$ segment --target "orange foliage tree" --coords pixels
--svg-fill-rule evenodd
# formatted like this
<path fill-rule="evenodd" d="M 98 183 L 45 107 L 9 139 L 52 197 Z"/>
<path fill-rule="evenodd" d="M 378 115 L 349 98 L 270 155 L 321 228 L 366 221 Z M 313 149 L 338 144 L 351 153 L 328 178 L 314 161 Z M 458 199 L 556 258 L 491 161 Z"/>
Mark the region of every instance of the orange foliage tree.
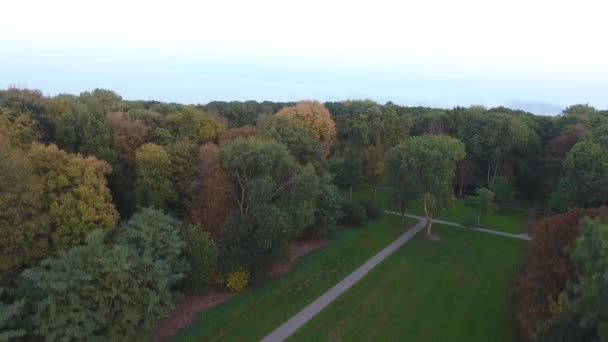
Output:
<path fill-rule="evenodd" d="M 567 248 L 571 248 L 580 234 L 580 220 L 584 217 L 608 217 L 608 207 L 591 209 L 573 209 L 565 213 L 546 217 L 531 225 L 530 232 L 534 239 L 528 243 L 525 254 L 525 261 L 521 273 L 515 277 L 515 296 L 516 314 L 522 338 L 529 339 L 535 334 L 542 323 L 551 317 L 551 308 L 557 300 L 559 294 L 566 289 L 567 282 L 577 280 L 579 272 L 565 251 Z"/>
<path fill-rule="evenodd" d="M 191 219 L 192 223 L 209 232 L 213 238 L 217 239 L 219 237 L 221 228 L 225 220 L 233 205 L 232 199 L 230 193 L 230 182 L 228 177 L 222 167 L 219 155 L 219 149 L 215 144 L 207 143 L 200 147 L 198 153 L 199 172 L 193 186 L 191 213 Z"/>
<path fill-rule="evenodd" d="M 228 141 L 230 141 L 241 137 L 245 138 L 257 135 L 257 129 L 253 127 L 244 126 L 244 127 L 231 128 L 222 133 L 219 138 L 219 143 L 222 144 Z"/>
<path fill-rule="evenodd" d="M 324 105 L 317 101 L 301 101 L 292 107 L 285 107 L 278 112 L 277 115 L 288 118 L 299 125 L 309 129 L 314 133 L 315 137 L 321 141 L 323 148 L 324 156 L 328 157 L 331 147 L 335 141 L 336 137 L 336 131 L 335 124 L 328 110 Z"/>

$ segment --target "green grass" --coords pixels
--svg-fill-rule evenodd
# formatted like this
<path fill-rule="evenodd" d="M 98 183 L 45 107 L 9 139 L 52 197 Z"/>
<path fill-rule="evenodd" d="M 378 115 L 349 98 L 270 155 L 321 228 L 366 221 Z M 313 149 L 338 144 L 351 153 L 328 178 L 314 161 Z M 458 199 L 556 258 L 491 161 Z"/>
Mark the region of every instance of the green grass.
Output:
<path fill-rule="evenodd" d="M 481 227 L 517 234 L 526 232 L 528 213 L 523 210 L 505 208 L 501 208 L 497 212 L 487 215 L 482 215 L 479 225 Z M 394 210 L 398 210 L 396 204 L 391 201 L 390 197 L 389 190 L 385 188 L 377 188 L 375 191 L 373 186 L 363 186 L 358 189 L 353 191 L 353 198 L 360 200 L 365 200 L 374 203 L 380 207 Z M 464 223 L 467 217 L 472 216 L 476 216 L 473 209 L 466 206 L 463 200 L 457 199 L 452 207 L 448 208 L 445 212 L 436 214 L 435 218 L 458 223 Z M 410 214 L 424 216 L 424 210 L 422 201 L 415 201 L 408 206 L 406 212 Z"/>
<path fill-rule="evenodd" d="M 458 228 L 435 225 L 434 232 L 440 237 L 440 241 L 431 241 L 421 233 L 402 247 L 293 335 L 290 340 L 299 341 L 512 341 L 516 340 L 516 325 L 510 298 L 511 279 L 521 263 L 524 241 L 495 236 Z"/>
<path fill-rule="evenodd" d="M 213 341 L 217 340 L 234 341 L 248 341 L 259 340 L 318 297 L 395 239 L 412 224 L 413 220 L 408 221 L 406 227 L 400 227 L 397 216 L 383 215 L 380 219 L 367 223 L 362 227 L 341 229 L 336 232 L 334 241 L 322 248 L 299 259 L 292 270 L 284 275 L 269 281 L 201 314 L 190 327 L 177 334 L 172 340 L 179 341 Z"/>

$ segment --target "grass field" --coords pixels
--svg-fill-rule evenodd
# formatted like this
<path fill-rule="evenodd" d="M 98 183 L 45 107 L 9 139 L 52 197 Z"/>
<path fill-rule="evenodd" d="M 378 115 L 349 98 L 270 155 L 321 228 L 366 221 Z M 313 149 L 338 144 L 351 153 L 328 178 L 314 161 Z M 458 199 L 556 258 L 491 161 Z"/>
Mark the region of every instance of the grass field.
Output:
<path fill-rule="evenodd" d="M 415 222 L 412 220 L 408 221 L 405 228 L 400 226 L 396 216 L 384 215 L 379 219 L 358 228 L 344 228 L 338 230 L 332 243 L 299 259 L 292 270 L 286 274 L 264 283 L 261 287 L 250 289 L 244 293 L 200 315 L 190 327 L 180 332 L 171 340 L 180 341 L 213 341 L 217 340 L 230 341 L 257 341 L 307 305 L 395 239 Z"/>
<path fill-rule="evenodd" d="M 482 215 L 479 225 L 481 227 L 499 230 L 506 232 L 518 234 L 526 231 L 528 216 L 527 210 L 502 208 L 495 213 L 488 215 Z M 389 191 L 385 188 L 377 188 L 375 191 L 373 186 L 363 186 L 358 189 L 353 191 L 353 198 L 360 200 L 365 200 L 373 203 L 382 208 L 398 210 L 397 206 L 391 201 Z M 467 217 L 475 216 L 473 208 L 466 207 L 463 200 L 459 199 L 455 201 L 454 205 L 444 212 L 436 214 L 435 218 L 463 224 Z M 408 206 L 406 212 L 411 214 L 424 216 L 424 211 L 422 201 L 415 201 Z"/>
<path fill-rule="evenodd" d="M 291 337 L 292 341 L 516 341 L 516 328 L 513 311 L 510 301 L 510 290 L 513 276 L 521 262 L 524 241 L 494 236 L 464 229 L 435 225 L 434 230 L 441 240 L 432 242 L 421 233 L 403 246 Z"/>

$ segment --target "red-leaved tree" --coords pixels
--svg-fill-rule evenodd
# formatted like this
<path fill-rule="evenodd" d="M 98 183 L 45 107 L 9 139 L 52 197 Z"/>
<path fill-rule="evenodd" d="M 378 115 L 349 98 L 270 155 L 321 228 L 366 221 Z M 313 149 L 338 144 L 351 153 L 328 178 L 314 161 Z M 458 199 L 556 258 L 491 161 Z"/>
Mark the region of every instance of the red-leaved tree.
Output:
<path fill-rule="evenodd" d="M 530 229 L 533 239 L 526 247 L 524 265 L 520 273 L 516 276 L 514 285 L 516 313 L 519 324 L 522 339 L 528 339 L 536 333 L 540 325 L 551 316 L 551 307 L 561 292 L 565 290 L 567 282 L 577 280 L 579 272 L 565 251 L 572 246 L 580 234 L 580 222 L 583 217 L 608 217 L 608 207 L 588 209 L 573 209 L 565 213 L 546 217 L 532 224 Z"/>

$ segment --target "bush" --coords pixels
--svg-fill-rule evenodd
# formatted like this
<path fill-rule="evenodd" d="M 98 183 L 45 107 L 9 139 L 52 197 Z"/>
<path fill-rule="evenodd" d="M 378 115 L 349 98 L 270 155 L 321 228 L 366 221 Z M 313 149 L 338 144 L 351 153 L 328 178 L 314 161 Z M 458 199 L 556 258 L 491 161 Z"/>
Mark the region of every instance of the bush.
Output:
<path fill-rule="evenodd" d="M 212 283 L 215 277 L 218 255 L 217 245 L 209 236 L 207 232 L 199 231 L 192 227 L 187 230 L 186 249 L 186 256 L 191 266 L 187 281 L 187 285 L 196 292 L 202 292 Z"/>
<path fill-rule="evenodd" d="M 368 201 L 363 201 L 361 203 L 365 210 L 366 215 L 368 219 L 375 219 L 379 218 L 382 212 L 382 210 L 378 207 L 372 203 Z"/>
<path fill-rule="evenodd" d="M 340 222 L 345 225 L 355 226 L 359 226 L 363 224 L 367 217 L 365 208 L 358 202 L 354 200 L 346 200 L 343 202 L 342 209 L 344 215 Z"/>
<path fill-rule="evenodd" d="M 319 236 L 327 236 L 329 233 L 331 228 L 343 217 L 342 206 L 343 199 L 338 189 L 333 183 L 332 176 L 326 173 L 320 177 L 320 190 L 317 198 L 315 212 L 314 210 L 315 219 L 315 223 L 304 230 L 303 235 L 308 237 Z"/>
<path fill-rule="evenodd" d="M 477 217 L 473 214 L 469 214 L 464 217 L 462 221 L 462 225 L 468 228 L 474 227 L 474 226 L 478 224 L 478 222 Z"/>
<path fill-rule="evenodd" d="M 233 272 L 229 274 L 226 282 L 226 286 L 232 291 L 237 293 L 244 291 L 247 287 L 249 283 L 249 273 L 241 268 L 237 269 L 239 270 Z"/>
<path fill-rule="evenodd" d="M 0 302 L 0 342 L 9 341 L 25 335 L 25 331 L 21 329 L 16 328 L 15 326 L 18 322 L 16 321 L 21 317 L 23 313 L 24 301 L 20 300 L 15 302 L 11 304 L 6 305 Z M 0 297 L 3 293 L 3 288 L 0 288 Z"/>
<path fill-rule="evenodd" d="M 87 236 L 87 244 L 75 247 L 54 257 L 42 261 L 40 266 L 26 270 L 22 275 L 23 283 L 36 285 L 37 290 L 28 292 L 27 302 L 33 303 L 34 315 L 29 315 L 33 328 L 33 333 L 50 341 L 63 340 L 90 340 L 96 338 L 109 341 L 143 339 L 150 338 L 160 318 L 168 314 L 174 304 L 170 287 L 171 269 L 166 261 L 142 257 L 138 251 L 126 245 L 117 244 L 109 245 L 104 242 L 105 237 L 101 231 L 97 230 Z M 39 291 L 42 297 L 39 301 L 35 297 Z"/>

